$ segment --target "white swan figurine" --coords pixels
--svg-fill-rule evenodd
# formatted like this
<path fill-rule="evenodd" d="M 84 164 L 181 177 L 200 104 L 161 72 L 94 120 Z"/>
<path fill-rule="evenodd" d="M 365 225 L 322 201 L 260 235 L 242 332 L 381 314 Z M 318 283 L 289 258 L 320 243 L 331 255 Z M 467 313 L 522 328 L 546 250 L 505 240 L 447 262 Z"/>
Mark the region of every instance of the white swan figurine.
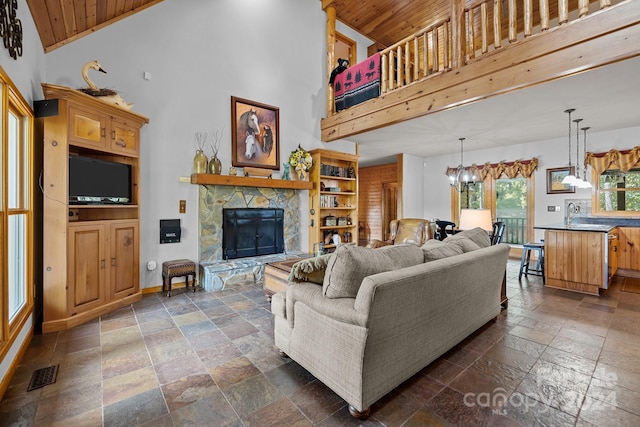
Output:
<path fill-rule="evenodd" d="M 100 89 L 88 78 L 88 70 L 93 69 L 106 74 L 106 72 L 96 60 L 90 61 L 84 64 L 82 68 L 82 76 L 89 87 L 78 89 L 87 94 L 129 110 L 133 107 L 134 104 L 126 102 L 116 91 L 109 89 Z"/>

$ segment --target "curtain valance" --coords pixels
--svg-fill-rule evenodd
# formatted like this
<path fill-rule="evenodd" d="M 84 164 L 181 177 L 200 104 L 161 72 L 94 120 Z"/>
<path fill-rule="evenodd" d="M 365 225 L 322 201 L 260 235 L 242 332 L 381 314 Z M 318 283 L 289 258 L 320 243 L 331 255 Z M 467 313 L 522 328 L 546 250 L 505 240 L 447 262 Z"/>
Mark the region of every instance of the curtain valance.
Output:
<path fill-rule="evenodd" d="M 535 157 L 528 160 L 518 160 L 511 162 L 506 162 L 492 163 L 488 162 L 481 166 L 473 164 L 469 167 L 465 167 L 471 174 L 476 176 L 483 180 L 488 176 L 490 176 L 496 179 L 500 178 L 503 174 L 507 177 L 511 179 L 520 175 L 525 178 L 529 178 L 537 168 L 538 164 L 538 159 Z M 453 168 L 448 167 L 445 173 L 449 176 L 454 175 L 458 169 L 458 167 Z"/>
<path fill-rule="evenodd" d="M 637 146 L 629 150 L 618 150 L 612 149 L 607 152 L 599 153 L 586 152 L 585 165 L 589 164 L 598 175 L 609 169 L 618 169 L 624 172 L 627 172 L 634 167 L 638 166 L 640 162 L 640 146 Z"/>

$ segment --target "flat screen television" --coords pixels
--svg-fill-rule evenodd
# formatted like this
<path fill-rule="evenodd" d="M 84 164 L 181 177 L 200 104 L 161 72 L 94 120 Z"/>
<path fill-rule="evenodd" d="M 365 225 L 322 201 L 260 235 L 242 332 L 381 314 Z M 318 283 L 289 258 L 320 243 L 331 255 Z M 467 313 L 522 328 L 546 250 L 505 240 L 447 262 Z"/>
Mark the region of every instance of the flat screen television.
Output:
<path fill-rule="evenodd" d="M 69 155 L 69 204 L 131 204 L 131 165 L 76 155 Z"/>

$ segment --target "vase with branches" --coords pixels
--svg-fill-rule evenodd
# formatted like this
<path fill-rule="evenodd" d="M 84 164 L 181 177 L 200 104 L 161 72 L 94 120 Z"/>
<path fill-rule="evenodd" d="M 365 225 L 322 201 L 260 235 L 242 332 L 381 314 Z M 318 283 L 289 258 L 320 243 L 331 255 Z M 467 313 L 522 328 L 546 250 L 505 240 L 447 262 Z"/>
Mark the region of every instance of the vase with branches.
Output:
<path fill-rule="evenodd" d="M 219 149 L 223 133 L 223 129 L 215 130 L 210 139 L 210 146 L 212 150 L 212 155 L 209 162 L 209 173 L 216 174 L 221 174 L 222 166 L 221 162 L 217 156 Z"/>
<path fill-rule="evenodd" d="M 205 132 L 197 131 L 195 134 L 195 141 L 197 147 L 193 162 L 193 169 L 195 174 L 206 173 L 207 169 L 208 158 L 204 152 L 204 146 L 208 138 L 208 134 Z"/>

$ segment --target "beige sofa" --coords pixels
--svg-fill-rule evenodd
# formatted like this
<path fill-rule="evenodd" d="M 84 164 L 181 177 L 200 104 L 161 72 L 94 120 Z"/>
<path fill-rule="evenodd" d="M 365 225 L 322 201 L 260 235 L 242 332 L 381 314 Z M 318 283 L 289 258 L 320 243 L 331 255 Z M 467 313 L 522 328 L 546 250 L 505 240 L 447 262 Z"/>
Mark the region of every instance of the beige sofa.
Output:
<path fill-rule="evenodd" d="M 342 245 L 330 256 L 307 260 L 292 269 L 290 279 L 305 279 L 323 283 L 291 282 L 286 291 L 275 294 L 272 299 L 276 346 L 348 402 L 351 415 L 360 418 L 367 418 L 372 404 L 433 361 L 500 313 L 500 292 L 509 250 L 506 244 L 490 246 L 487 232 L 476 228 L 448 238 L 443 242 L 431 240 L 421 247 L 414 245 L 398 245 L 375 249 Z M 324 275 L 316 273 L 322 267 Z"/>

